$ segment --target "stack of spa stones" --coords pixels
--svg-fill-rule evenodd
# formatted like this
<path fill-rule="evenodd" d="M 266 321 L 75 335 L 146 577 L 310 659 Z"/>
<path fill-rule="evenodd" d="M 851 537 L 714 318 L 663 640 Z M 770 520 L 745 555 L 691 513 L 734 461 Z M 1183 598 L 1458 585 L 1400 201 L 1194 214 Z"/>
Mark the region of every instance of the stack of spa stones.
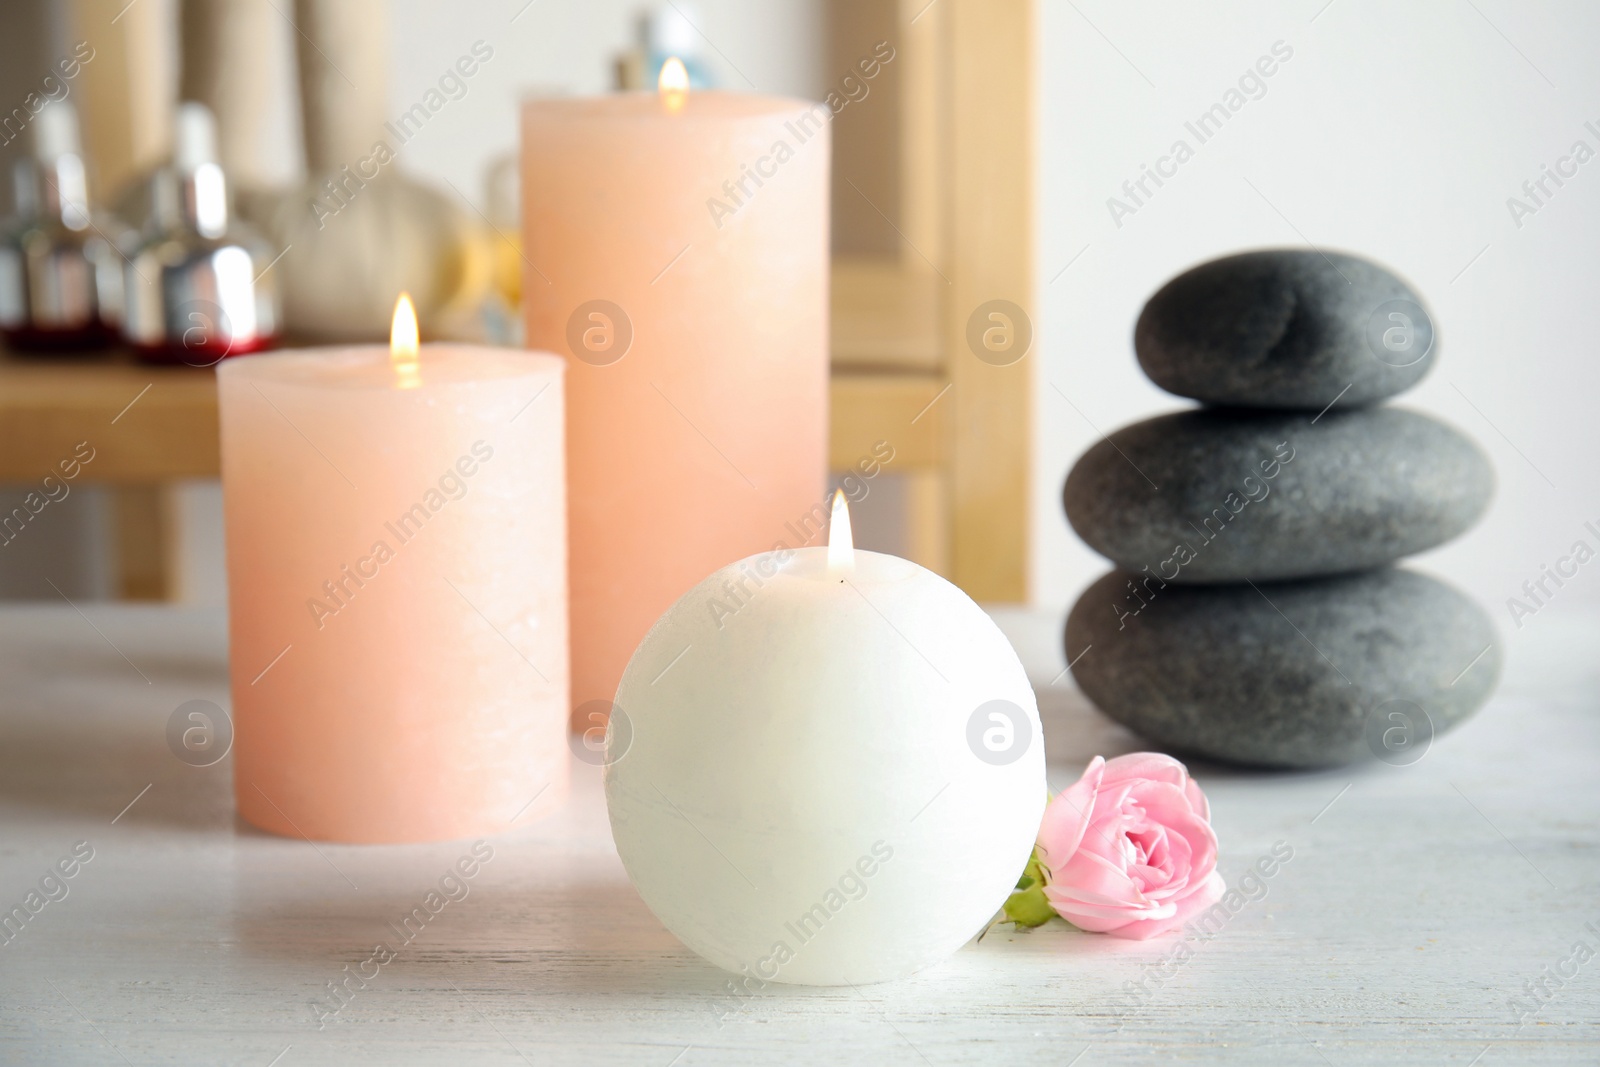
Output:
<path fill-rule="evenodd" d="M 1486 699 L 1499 673 L 1500 657 L 1493 624 L 1473 602 L 1442 582 L 1389 564 L 1452 539 L 1477 522 L 1492 496 L 1493 472 L 1481 451 L 1455 429 L 1423 414 L 1380 404 L 1423 378 L 1435 357 L 1433 327 L 1417 296 L 1392 273 L 1366 259 L 1285 249 L 1235 255 L 1200 265 L 1167 282 L 1142 309 L 1133 340 L 1142 369 L 1158 386 L 1203 405 L 1122 428 L 1084 453 L 1066 479 L 1063 503 L 1074 531 L 1117 566 L 1082 595 L 1066 622 L 1065 651 L 1081 689 L 1103 712 L 1163 747 L 1241 764 L 1269 767 L 1325 767 L 1375 755 L 1393 763 L 1411 762 L 1438 733 L 1469 716 Z"/>

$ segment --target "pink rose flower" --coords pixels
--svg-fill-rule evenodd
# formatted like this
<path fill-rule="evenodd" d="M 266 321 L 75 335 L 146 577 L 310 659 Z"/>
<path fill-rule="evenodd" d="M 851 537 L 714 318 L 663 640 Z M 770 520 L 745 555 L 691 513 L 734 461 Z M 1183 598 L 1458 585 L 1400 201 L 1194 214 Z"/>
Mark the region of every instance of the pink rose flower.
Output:
<path fill-rule="evenodd" d="M 1078 782 L 1061 793 L 1047 806 L 1038 839 L 1040 864 L 1045 873 L 1044 895 L 1058 914 L 1083 930 L 1142 940 L 1174 929 L 1219 900 L 1226 886 L 1215 869 L 1217 841 L 1209 822 L 1209 803 L 1181 763 L 1166 755 L 1146 752 L 1120 756 L 1108 761 L 1096 755 Z"/>

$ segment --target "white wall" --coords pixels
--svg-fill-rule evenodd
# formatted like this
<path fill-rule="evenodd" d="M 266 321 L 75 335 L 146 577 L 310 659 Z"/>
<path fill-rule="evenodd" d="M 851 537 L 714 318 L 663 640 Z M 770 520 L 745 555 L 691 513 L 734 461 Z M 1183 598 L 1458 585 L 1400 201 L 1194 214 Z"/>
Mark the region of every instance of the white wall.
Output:
<path fill-rule="evenodd" d="M 1518 229 L 1505 201 L 1581 139 L 1600 152 L 1600 6 L 1571 0 L 1533 6 L 1502 0 L 1332 0 L 1230 2 L 1041 0 L 1039 15 L 1038 323 L 1033 595 L 1039 604 L 1064 607 L 1106 567 L 1067 528 L 1058 496 L 1065 473 L 1100 435 L 1056 393 L 1060 387 L 1102 432 L 1184 403 L 1143 380 L 1131 351 L 1132 327 L 1145 298 L 1167 278 L 1195 262 L 1246 247 L 1316 244 L 1365 254 L 1393 267 L 1420 289 L 1439 323 L 1441 345 L 1434 371 L 1400 402 L 1442 417 L 1481 442 L 1498 470 L 1499 494 L 1487 519 L 1458 541 L 1416 559 L 1477 597 L 1505 629 L 1513 626 L 1504 601 L 1570 547 L 1587 519 L 1599 524 L 1600 299 L 1600 159 L 1591 160 Z M 1294 49 L 1260 98 L 1249 102 L 1119 229 L 1105 201 L 1186 133 L 1182 124 L 1207 109 L 1279 39 Z M 1561 603 L 1600 602 L 1599 559 L 1557 593 Z"/>

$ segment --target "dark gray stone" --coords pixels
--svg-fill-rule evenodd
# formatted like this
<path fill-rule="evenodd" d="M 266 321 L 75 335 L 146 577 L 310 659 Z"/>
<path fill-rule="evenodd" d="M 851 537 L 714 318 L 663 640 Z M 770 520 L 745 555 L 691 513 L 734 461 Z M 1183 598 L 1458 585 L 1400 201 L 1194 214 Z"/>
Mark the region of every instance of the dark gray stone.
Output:
<path fill-rule="evenodd" d="M 1087 451 L 1068 475 L 1062 495 L 1070 524 L 1089 545 L 1125 569 L 1188 583 L 1319 576 L 1371 568 L 1437 545 L 1467 530 L 1483 513 L 1493 493 L 1493 472 L 1483 452 L 1457 430 L 1426 416 L 1399 408 L 1379 407 L 1320 415 L 1198 409 L 1157 417 L 1120 429 Z"/>
<path fill-rule="evenodd" d="M 1501 660 L 1493 624 L 1474 603 L 1447 585 L 1417 573 L 1389 568 L 1358 575 L 1305 581 L 1201 587 L 1166 586 L 1151 579 L 1129 588 L 1136 576 L 1114 571 L 1096 582 L 1078 601 L 1066 622 L 1065 649 L 1080 688 L 1104 713 L 1164 748 L 1260 767 L 1301 768 L 1332 766 L 1377 756 L 1390 763 L 1415 762 L 1433 739 L 1467 717 L 1486 700 L 1499 675 Z"/>
<path fill-rule="evenodd" d="M 1133 340 L 1140 364 L 1154 383 L 1173 393 L 1212 404 L 1319 411 L 1337 397 L 1340 408 L 1370 404 L 1408 389 L 1427 373 L 1438 351 L 1433 324 L 1417 294 L 1391 272 L 1370 261 L 1339 253 L 1297 249 L 1249 252 L 1206 262 L 1170 280 L 1149 300 L 1138 319 Z M 1391 301 L 1405 301 L 1416 310 L 1404 312 L 1417 330 L 1413 344 L 1393 352 L 1376 341 L 1390 323 Z M 1404 331 L 1390 336 L 1404 340 Z"/>

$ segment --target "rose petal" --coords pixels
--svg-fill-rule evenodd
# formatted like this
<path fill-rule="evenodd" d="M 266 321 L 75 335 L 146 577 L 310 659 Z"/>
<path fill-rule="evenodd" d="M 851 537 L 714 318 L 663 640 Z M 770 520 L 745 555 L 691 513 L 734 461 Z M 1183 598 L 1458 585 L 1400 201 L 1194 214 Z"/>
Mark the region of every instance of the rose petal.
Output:
<path fill-rule="evenodd" d="M 1213 829 L 1195 816 L 1189 816 L 1181 820 L 1175 820 L 1168 828 L 1171 841 L 1182 840 L 1188 851 L 1186 862 L 1189 868 L 1188 876 L 1191 881 L 1198 883 L 1206 878 L 1215 868 L 1217 848 L 1217 840 Z"/>
<path fill-rule="evenodd" d="M 1041 863 L 1053 880 L 1055 871 L 1064 866 L 1078 850 L 1096 806 L 1096 796 L 1099 790 L 1105 764 L 1103 758 L 1095 756 L 1079 780 L 1059 794 L 1048 804 L 1037 839 L 1041 852 Z"/>
<path fill-rule="evenodd" d="M 1091 761 L 1079 781 L 1056 797 L 1047 809 L 1038 838 L 1047 883 L 1043 895 L 1058 913 L 1084 930 L 1143 940 L 1170 930 L 1219 901 L 1226 889 L 1215 869 L 1218 840 L 1209 823 L 1210 805 L 1181 762 L 1163 754 L 1145 752 Z"/>
<path fill-rule="evenodd" d="M 1177 906 L 1170 902 L 1134 906 L 1122 904 L 1108 905 L 1074 899 L 1058 893 L 1047 892 L 1046 897 L 1061 915 L 1076 924 L 1081 925 L 1084 918 L 1093 919 L 1100 923 L 1117 923 L 1122 926 L 1131 922 L 1174 917 L 1177 913 Z"/>
<path fill-rule="evenodd" d="M 1225 885 L 1219 873 L 1214 875 L 1197 885 L 1195 891 L 1179 901 L 1174 901 L 1172 915 L 1163 918 L 1141 919 L 1105 932 L 1127 939 L 1142 940 L 1178 929 L 1192 917 L 1215 905 L 1225 892 Z"/>
<path fill-rule="evenodd" d="M 1083 835 L 1080 847 L 1110 857 L 1121 859 L 1127 854 L 1128 848 L 1126 838 L 1130 814 L 1125 808 L 1125 789 L 1121 788 L 1115 791 L 1102 791 L 1095 801 L 1092 817 Z"/>
<path fill-rule="evenodd" d="M 1104 779 L 1107 784 L 1132 780 L 1144 780 L 1164 782 L 1183 789 L 1189 780 L 1187 770 L 1181 762 L 1166 754 L 1151 752 L 1137 752 L 1116 757 L 1106 762 Z"/>
<path fill-rule="evenodd" d="M 1140 889 L 1129 877 L 1125 869 L 1108 858 L 1081 848 L 1062 870 L 1059 877 L 1051 880 L 1052 885 L 1058 884 L 1075 892 L 1094 894 L 1101 897 L 1129 902 L 1138 900 L 1142 895 Z"/>
<path fill-rule="evenodd" d="M 1125 912 L 1145 905 L 1133 905 L 1123 898 L 1106 896 L 1089 892 L 1081 888 L 1063 885 L 1046 887 L 1046 898 L 1081 907 L 1095 907 L 1104 909 L 1108 912 Z"/>
<path fill-rule="evenodd" d="M 1047 888 L 1045 893 L 1062 917 L 1085 931 L 1100 933 L 1112 932 L 1145 923 L 1159 927 L 1171 923 L 1176 913 L 1176 908 L 1170 904 L 1146 907 L 1103 907 L 1081 904 L 1060 897 Z"/>
<path fill-rule="evenodd" d="M 1143 811 L 1144 817 L 1156 823 L 1166 824 L 1179 815 L 1194 817 L 1198 816 L 1184 790 L 1180 787 L 1169 783 L 1152 781 L 1139 781 L 1126 784 L 1128 802 L 1135 804 Z"/>
<path fill-rule="evenodd" d="M 1184 786 L 1185 793 L 1190 802 L 1192 808 L 1201 819 L 1209 823 L 1210 819 L 1210 809 L 1209 802 L 1196 782 L 1191 777 Z"/>
<path fill-rule="evenodd" d="M 1187 796 L 1168 785 L 1159 783 L 1144 783 L 1136 791 L 1145 805 L 1146 814 L 1166 827 L 1169 833 L 1182 836 L 1187 840 L 1196 865 L 1206 861 L 1208 873 L 1216 848 L 1215 834 L 1207 821 L 1190 807 Z"/>

